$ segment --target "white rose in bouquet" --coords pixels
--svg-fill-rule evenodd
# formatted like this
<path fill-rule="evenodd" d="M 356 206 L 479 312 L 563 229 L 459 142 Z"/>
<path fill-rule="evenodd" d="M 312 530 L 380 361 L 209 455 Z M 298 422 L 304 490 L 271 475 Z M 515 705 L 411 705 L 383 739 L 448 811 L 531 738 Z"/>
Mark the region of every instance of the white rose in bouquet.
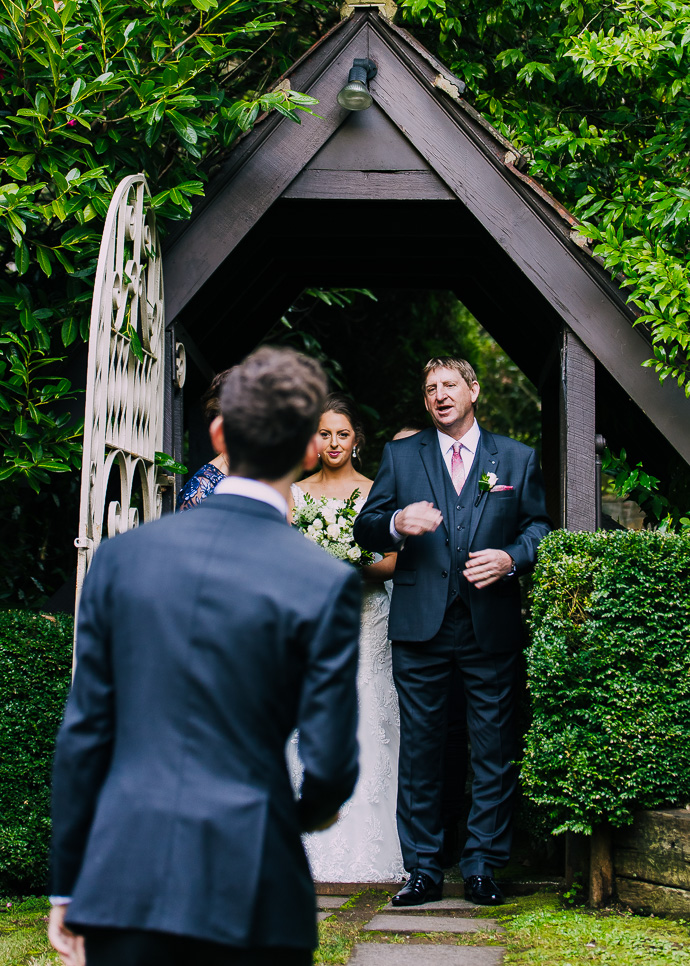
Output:
<path fill-rule="evenodd" d="M 356 517 L 355 502 L 359 495 L 359 490 L 355 490 L 347 500 L 335 500 L 324 496 L 317 501 L 308 494 L 304 495 L 304 505 L 295 506 L 293 513 L 294 524 L 301 530 L 309 540 L 324 548 L 328 553 L 337 558 L 359 566 L 372 563 L 375 559 L 373 554 L 358 547 L 353 538 L 352 529 Z"/>

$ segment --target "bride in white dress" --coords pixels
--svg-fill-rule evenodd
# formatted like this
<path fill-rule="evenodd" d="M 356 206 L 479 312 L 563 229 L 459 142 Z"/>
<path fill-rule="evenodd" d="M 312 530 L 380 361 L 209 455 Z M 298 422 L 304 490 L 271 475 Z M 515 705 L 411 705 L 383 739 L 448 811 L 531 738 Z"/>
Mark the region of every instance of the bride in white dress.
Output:
<path fill-rule="evenodd" d="M 305 835 L 303 841 L 313 877 L 318 882 L 395 882 L 405 878 L 396 825 L 397 765 L 399 745 L 399 710 L 392 672 L 390 646 L 387 635 L 389 595 L 384 582 L 392 576 L 396 555 L 391 554 L 362 569 L 362 613 L 358 678 L 360 774 L 353 796 L 341 809 L 339 821 L 325 831 Z M 303 506 L 306 493 L 318 502 L 322 497 L 341 505 L 357 489 L 360 494 L 354 506 L 359 511 L 363 505 L 373 482 L 355 469 L 352 460 L 364 440 L 361 423 L 353 402 L 344 394 L 334 393 L 328 397 L 319 426 L 323 447 L 317 472 L 291 488 L 295 507 Z M 295 734 L 288 748 L 288 760 L 296 788 L 302 771 L 298 755 L 298 738 Z"/>

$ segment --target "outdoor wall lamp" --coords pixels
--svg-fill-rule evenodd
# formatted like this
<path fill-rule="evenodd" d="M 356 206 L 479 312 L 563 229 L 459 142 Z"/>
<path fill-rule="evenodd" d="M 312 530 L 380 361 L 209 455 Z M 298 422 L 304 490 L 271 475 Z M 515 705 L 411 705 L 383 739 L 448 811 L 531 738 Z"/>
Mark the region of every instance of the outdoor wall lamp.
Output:
<path fill-rule="evenodd" d="M 374 62 L 365 58 L 355 58 L 349 73 L 347 84 L 343 87 L 337 96 L 337 100 L 340 106 L 348 110 L 355 111 L 365 110 L 371 106 L 373 99 L 368 89 L 368 82 L 377 74 L 377 68 Z"/>

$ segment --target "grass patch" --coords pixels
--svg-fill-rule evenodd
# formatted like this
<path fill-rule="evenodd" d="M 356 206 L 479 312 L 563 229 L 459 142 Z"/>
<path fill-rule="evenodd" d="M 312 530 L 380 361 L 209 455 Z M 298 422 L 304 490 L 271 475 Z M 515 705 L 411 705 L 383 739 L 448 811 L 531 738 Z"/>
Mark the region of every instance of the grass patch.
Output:
<path fill-rule="evenodd" d="M 330 918 L 319 923 L 319 945 L 314 957 L 314 963 L 318 966 L 322 964 L 346 964 L 352 949 L 357 940 L 361 926 L 356 923 L 342 923 Z"/>
<path fill-rule="evenodd" d="M 564 909 L 558 896 L 552 893 L 523 897 L 494 911 L 505 932 L 498 935 L 492 932 L 458 935 L 447 933 L 415 933 L 411 935 L 362 932 L 362 928 L 389 899 L 389 894 L 367 889 L 319 925 L 320 944 L 314 958 L 314 966 L 346 964 L 356 943 L 376 941 L 394 944 L 444 944 L 460 946 L 481 946 L 502 945 L 506 950 L 505 966 L 663 966 L 690 966 L 690 930 L 688 923 L 640 916 L 614 909 L 593 912 L 585 909 Z M 46 898 L 31 897 L 23 901 L 0 899 L 0 966 L 59 966 L 59 957 L 50 948 L 46 933 L 49 904 Z"/>
<path fill-rule="evenodd" d="M 556 896 L 550 895 L 534 903 L 532 908 L 525 908 L 525 900 L 520 901 L 518 913 L 499 919 L 506 931 L 505 938 L 507 949 L 505 964 L 528 964 L 532 966 L 583 966 L 589 964 L 624 966 L 690 966 L 690 932 L 687 923 L 634 915 L 628 912 L 606 910 L 597 913 L 582 909 L 562 909 Z"/>
<path fill-rule="evenodd" d="M 58 966 L 60 959 L 50 946 L 47 936 L 47 919 L 50 907 L 47 899 L 43 897 L 30 897 L 24 901 L 7 898 L 0 900 L 0 966 Z"/>

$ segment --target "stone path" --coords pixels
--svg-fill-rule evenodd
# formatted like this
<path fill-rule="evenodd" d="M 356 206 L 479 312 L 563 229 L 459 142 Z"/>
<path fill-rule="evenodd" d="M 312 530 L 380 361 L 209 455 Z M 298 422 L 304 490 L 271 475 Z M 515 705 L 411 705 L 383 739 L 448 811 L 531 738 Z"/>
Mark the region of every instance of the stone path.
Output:
<path fill-rule="evenodd" d="M 399 912 L 399 914 L 378 914 L 364 927 L 365 931 L 381 931 L 401 933 L 435 932 L 466 933 L 472 933 L 488 931 L 496 931 L 500 928 L 495 920 L 472 918 L 461 918 L 440 916 L 433 913 L 422 915 L 414 915 Z"/>
<path fill-rule="evenodd" d="M 417 945 L 403 946 L 373 943 L 357 944 L 349 963 L 353 966 L 420 966 L 500 966 L 503 960 L 503 950 L 498 947 L 442 946 L 427 946 Z"/>
<path fill-rule="evenodd" d="M 370 941 L 356 944 L 348 961 L 348 966 L 428 966 L 502 966 L 505 948 L 492 943 L 492 936 L 498 937 L 503 930 L 495 919 L 485 918 L 486 913 L 490 911 L 459 898 L 448 898 L 419 906 L 400 908 L 387 904 L 377 911 L 377 905 L 370 892 L 367 904 L 364 895 L 344 909 L 350 898 L 346 896 L 318 895 L 319 920 L 332 916 L 340 920 L 355 915 L 362 932 L 379 934 Z M 356 910 L 362 902 L 362 913 L 356 917 Z M 478 945 L 468 945 L 475 940 Z"/>

